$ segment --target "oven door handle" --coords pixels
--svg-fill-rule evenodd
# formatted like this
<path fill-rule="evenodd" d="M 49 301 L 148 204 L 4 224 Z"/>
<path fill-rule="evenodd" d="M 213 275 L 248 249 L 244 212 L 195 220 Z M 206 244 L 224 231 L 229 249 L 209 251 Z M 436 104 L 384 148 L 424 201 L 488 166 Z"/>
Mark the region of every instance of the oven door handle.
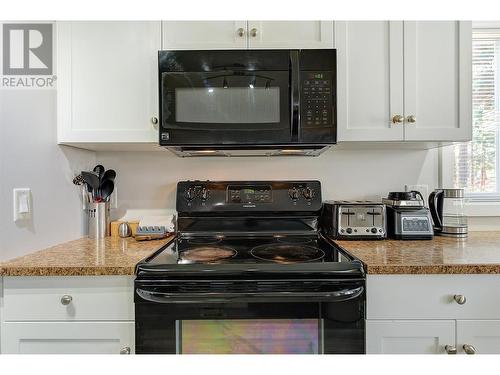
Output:
<path fill-rule="evenodd" d="M 300 298 L 308 301 L 311 299 L 318 299 L 326 302 L 341 302 L 351 300 L 360 296 L 364 291 L 364 286 L 357 287 L 357 288 L 323 292 L 285 292 L 241 293 L 166 293 L 153 291 L 137 288 L 136 293 L 144 300 L 156 303 L 198 303 L 203 302 L 218 303 L 233 302 L 238 300 L 265 299 L 270 299 L 277 302 L 286 302 L 287 300 Z"/>

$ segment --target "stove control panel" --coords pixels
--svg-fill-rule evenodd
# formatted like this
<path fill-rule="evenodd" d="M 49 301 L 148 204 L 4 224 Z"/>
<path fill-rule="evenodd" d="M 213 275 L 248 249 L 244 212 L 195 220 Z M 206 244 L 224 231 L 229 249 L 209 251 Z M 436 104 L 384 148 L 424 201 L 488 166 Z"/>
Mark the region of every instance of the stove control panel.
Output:
<path fill-rule="evenodd" d="M 213 213 L 236 212 L 300 212 L 304 211 L 313 212 L 321 210 L 321 188 L 320 181 L 309 181 L 183 181 L 178 183 L 177 190 L 177 212 L 182 213 Z"/>

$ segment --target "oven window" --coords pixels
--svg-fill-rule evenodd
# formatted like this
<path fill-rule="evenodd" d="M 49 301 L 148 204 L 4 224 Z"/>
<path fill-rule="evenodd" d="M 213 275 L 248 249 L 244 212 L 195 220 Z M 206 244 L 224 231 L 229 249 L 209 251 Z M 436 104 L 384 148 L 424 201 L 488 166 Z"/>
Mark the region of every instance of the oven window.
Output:
<path fill-rule="evenodd" d="M 244 319 L 240 320 L 189 320 L 177 321 L 179 331 L 178 338 L 178 350 L 184 354 L 319 354 L 321 346 L 320 328 L 321 320 L 315 319 Z"/>
<path fill-rule="evenodd" d="M 280 123 L 280 91 L 279 87 L 256 87 L 252 88 L 248 87 L 219 88 L 221 87 L 197 88 L 175 88 L 176 106 L 176 113 L 175 111 L 176 122 L 197 123 L 235 124 L 254 123 Z"/>

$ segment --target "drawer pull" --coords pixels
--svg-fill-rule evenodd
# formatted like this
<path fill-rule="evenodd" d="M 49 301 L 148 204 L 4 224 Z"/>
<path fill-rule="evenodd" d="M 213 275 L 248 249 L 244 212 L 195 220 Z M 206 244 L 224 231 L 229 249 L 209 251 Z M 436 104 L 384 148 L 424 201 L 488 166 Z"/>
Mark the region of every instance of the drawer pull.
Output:
<path fill-rule="evenodd" d="M 466 297 L 463 295 L 454 295 L 453 297 L 457 304 L 462 305 L 466 303 Z"/>
<path fill-rule="evenodd" d="M 129 347 L 123 347 L 122 349 L 121 347 L 120 354 L 122 355 L 126 355 L 131 354 L 131 348 Z"/>
<path fill-rule="evenodd" d="M 446 345 L 445 348 L 446 353 L 449 354 L 457 354 L 457 348 L 455 346 L 451 345 Z"/>
<path fill-rule="evenodd" d="M 463 346 L 463 351 L 464 349 L 465 353 L 469 355 L 476 354 L 477 351 L 473 345 L 465 344 Z"/>
<path fill-rule="evenodd" d="M 65 295 L 61 297 L 61 304 L 65 306 L 69 305 L 72 301 L 72 296 L 68 295 Z"/>

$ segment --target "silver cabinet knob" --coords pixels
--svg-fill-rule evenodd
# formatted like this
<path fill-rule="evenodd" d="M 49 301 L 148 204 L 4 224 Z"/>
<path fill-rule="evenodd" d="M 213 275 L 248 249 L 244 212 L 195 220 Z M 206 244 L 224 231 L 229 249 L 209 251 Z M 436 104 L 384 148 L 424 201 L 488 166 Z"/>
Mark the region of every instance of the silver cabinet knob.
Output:
<path fill-rule="evenodd" d="M 457 304 L 462 305 L 466 303 L 466 297 L 463 295 L 454 295 L 453 297 Z"/>
<path fill-rule="evenodd" d="M 65 295 L 61 297 L 61 304 L 66 306 L 70 304 L 72 301 L 72 296 L 68 295 Z"/>
<path fill-rule="evenodd" d="M 455 346 L 451 345 L 446 345 L 445 348 L 446 353 L 449 354 L 457 354 L 457 348 Z"/>
<path fill-rule="evenodd" d="M 414 115 L 409 115 L 408 117 L 407 115 L 406 122 L 409 123 L 416 123 L 416 116 Z"/>
<path fill-rule="evenodd" d="M 464 349 L 465 353 L 469 355 L 476 354 L 477 351 L 473 345 L 465 344 L 463 346 L 463 351 Z"/>
<path fill-rule="evenodd" d="M 244 28 L 238 28 L 237 31 L 237 35 L 240 37 L 244 37 L 245 33 L 245 32 Z"/>
<path fill-rule="evenodd" d="M 405 118 L 401 115 L 393 115 L 392 119 L 392 123 L 394 124 L 403 123 L 404 119 Z"/>
<path fill-rule="evenodd" d="M 253 37 L 256 37 L 258 33 L 258 30 L 256 28 L 252 28 L 250 31 L 250 35 Z"/>
<path fill-rule="evenodd" d="M 131 348 L 129 347 L 124 347 L 120 349 L 120 354 L 123 355 L 131 354 Z"/>

